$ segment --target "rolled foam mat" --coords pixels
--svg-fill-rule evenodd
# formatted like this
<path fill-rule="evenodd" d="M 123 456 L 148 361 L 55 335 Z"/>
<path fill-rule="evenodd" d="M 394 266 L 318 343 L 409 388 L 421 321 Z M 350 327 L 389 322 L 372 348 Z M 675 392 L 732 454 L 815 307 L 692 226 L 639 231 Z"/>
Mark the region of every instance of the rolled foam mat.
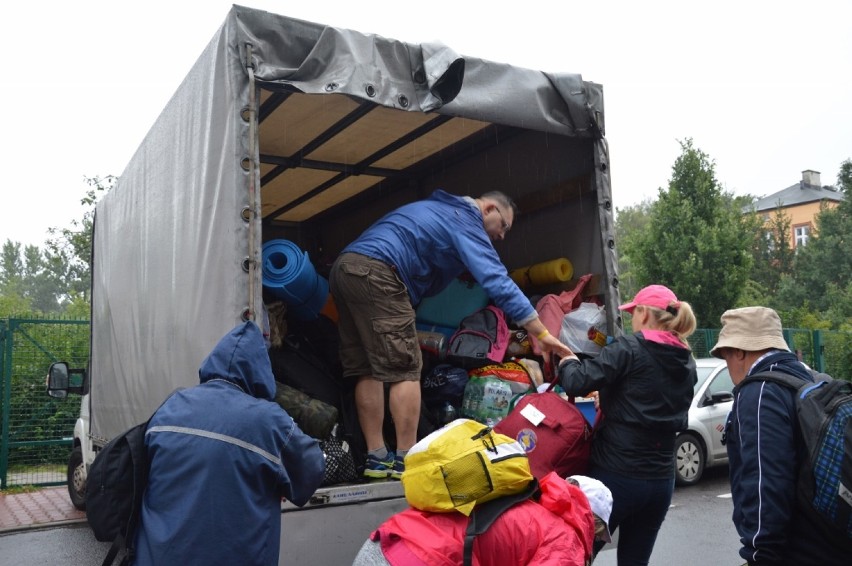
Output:
<path fill-rule="evenodd" d="M 559 258 L 552 260 L 512 270 L 509 276 L 522 288 L 532 285 L 536 286 L 568 281 L 573 277 L 573 266 L 567 258 Z"/>
<path fill-rule="evenodd" d="M 328 281 L 316 272 L 306 253 L 290 240 L 276 239 L 264 243 L 262 253 L 262 269 L 263 285 L 277 297 L 287 303 L 288 311 L 296 318 L 302 320 L 311 320 L 316 319 L 328 300 Z"/>

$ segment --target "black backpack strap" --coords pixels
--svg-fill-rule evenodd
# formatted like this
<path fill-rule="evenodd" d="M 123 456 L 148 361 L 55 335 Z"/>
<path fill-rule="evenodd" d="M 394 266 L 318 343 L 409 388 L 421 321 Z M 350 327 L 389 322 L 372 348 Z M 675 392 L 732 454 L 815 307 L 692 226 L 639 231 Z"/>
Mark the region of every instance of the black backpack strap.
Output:
<path fill-rule="evenodd" d="M 474 540 L 476 536 L 485 532 L 501 514 L 513 506 L 538 494 L 539 486 L 537 480 L 533 479 L 524 490 L 518 493 L 501 497 L 482 504 L 477 504 L 470 516 L 464 539 L 464 566 L 471 566 Z"/>
<path fill-rule="evenodd" d="M 118 566 L 126 566 L 131 563 L 135 552 L 135 535 L 138 525 L 142 502 L 138 497 L 142 497 L 147 482 L 149 465 L 146 454 L 143 462 L 134 461 L 134 487 L 141 487 L 138 493 L 133 494 L 132 512 L 125 530 L 125 534 L 119 531 L 102 563 L 102 566 L 111 566 L 119 554 L 123 551 L 124 555 Z M 156 413 L 172 395 L 184 388 L 180 387 L 174 390 L 158 407 L 145 423 L 144 429 L 147 430 L 148 426 Z M 142 450 L 146 452 L 144 445 L 144 431 L 138 440 L 142 443 Z"/>
<path fill-rule="evenodd" d="M 119 553 L 126 548 L 124 534 L 119 533 L 114 540 L 109 550 L 102 563 L 102 566 L 111 566 Z"/>
<path fill-rule="evenodd" d="M 779 384 L 797 392 L 803 385 L 810 383 L 805 380 L 795 376 L 786 373 L 775 371 L 766 371 L 757 373 L 746 377 L 740 384 L 741 386 L 747 383 L 758 381 L 765 381 Z"/>

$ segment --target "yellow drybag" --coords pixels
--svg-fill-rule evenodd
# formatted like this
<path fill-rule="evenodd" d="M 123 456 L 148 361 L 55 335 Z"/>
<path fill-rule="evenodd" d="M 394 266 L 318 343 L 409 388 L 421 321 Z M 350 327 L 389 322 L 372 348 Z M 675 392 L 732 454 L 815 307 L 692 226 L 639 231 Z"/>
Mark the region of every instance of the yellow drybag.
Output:
<path fill-rule="evenodd" d="M 408 503 L 417 509 L 434 512 L 458 511 L 469 516 L 476 504 L 523 491 L 533 479 L 525 450 L 517 441 L 505 435 L 494 432 L 490 427 L 470 419 L 457 419 L 425 437 L 414 445 L 405 457 L 405 470 L 401 479 Z"/>

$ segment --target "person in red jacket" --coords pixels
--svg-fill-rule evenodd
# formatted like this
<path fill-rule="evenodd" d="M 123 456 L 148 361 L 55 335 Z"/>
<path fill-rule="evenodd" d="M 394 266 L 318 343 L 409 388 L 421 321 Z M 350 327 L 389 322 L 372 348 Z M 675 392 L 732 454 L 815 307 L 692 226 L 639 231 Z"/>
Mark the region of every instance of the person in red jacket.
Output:
<path fill-rule="evenodd" d="M 517 504 L 502 513 L 488 529 L 473 540 L 473 566 L 535 565 L 540 566 L 587 566 L 591 564 L 594 539 L 610 541 L 607 524 L 612 506 L 611 492 L 600 481 L 583 476 L 573 476 L 566 481 L 553 471 L 539 481 L 541 493 L 539 500 L 530 499 Z M 438 513 L 409 508 L 389 518 L 372 533 L 353 562 L 353 566 L 455 566 L 463 564 L 464 536 L 470 518 L 458 512 Z"/>

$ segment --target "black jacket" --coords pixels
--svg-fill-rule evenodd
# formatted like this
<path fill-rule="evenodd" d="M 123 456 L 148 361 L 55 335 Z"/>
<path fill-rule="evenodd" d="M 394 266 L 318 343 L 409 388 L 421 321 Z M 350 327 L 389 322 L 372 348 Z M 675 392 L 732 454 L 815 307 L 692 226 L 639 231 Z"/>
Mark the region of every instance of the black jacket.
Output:
<path fill-rule="evenodd" d="M 580 361 L 568 360 L 559 369 L 560 384 L 570 396 L 583 395 L 598 390 L 603 418 L 595 433 L 591 459 L 592 465 L 627 476 L 649 479 L 664 479 L 674 477 L 674 443 L 677 432 L 686 429 L 688 409 L 694 394 L 694 387 L 697 380 L 696 366 L 689 349 L 648 340 L 641 333 L 625 336 L 606 346 L 597 357 Z"/>

